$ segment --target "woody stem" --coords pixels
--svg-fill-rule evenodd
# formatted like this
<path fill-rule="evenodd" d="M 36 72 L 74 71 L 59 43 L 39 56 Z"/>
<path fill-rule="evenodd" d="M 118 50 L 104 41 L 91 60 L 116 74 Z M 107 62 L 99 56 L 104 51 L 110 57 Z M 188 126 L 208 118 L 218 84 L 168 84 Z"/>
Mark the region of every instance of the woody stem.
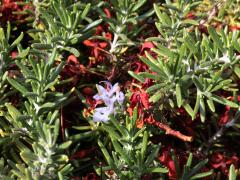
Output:
<path fill-rule="evenodd" d="M 165 131 L 166 133 L 167 134 L 178 138 L 179 139 L 180 139 L 186 142 L 187 140 L 187 142 L 191 142 L 193 139 L 193 137 L 191 136 L 184 135 L 180 132 L 172 129 L 167 125 L 162 123 L 155 120 L 150 124 L 152 124 Z"/>
<path fill-rule="evenodd" d="M 240 109 L 236 114 L 234 118 L 221 127 L 208 141 L 208 142 L 203 144 L 198 148 L 198 152 L 200 153 L 202 152 L 207 155 L 208 152 L 211 147 L 217 140 L 223 136 L 225 131 L 230 127 L 233 127 L 236 123 L 236 122 L 240 116 Z M 206 148 L 203 151 L 203 149 L 205 145 Z"/>

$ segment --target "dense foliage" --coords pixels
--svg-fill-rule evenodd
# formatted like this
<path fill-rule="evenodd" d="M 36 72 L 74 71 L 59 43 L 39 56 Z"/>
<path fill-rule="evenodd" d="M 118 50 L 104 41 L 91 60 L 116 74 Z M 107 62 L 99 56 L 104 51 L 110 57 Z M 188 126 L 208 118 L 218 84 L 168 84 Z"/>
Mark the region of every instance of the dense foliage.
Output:
<path fill-rule="evenodd" d="M 205 0 L 201 1 L 185 0 L 55 0 L 2 0 L 0 8 L 0 156 L 0 179 L 20 179 L 24 180 L 53 179 L 166 179 L 237 179 L 240 174 L 240 144 L 238 140 L 240 136 L 240 96 L 239 92 L 240 78 L 240 0 Z"/>

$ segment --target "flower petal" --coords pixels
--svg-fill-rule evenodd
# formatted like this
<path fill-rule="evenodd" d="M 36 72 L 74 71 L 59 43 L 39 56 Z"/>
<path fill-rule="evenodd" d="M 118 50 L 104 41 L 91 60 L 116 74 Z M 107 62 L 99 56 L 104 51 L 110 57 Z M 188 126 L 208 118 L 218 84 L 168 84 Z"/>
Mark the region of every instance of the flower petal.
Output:
<path fill-rule="evenodd" d="M 107 95 L 107 91 L 104 87 L 100 85 L 96 85 L 98 92 L 99 96 L 106 95 Z"/>
<path fill-rule="evenodd" d="M 119 104 L 122 105 L 125 97 L 124 96 L 123 91 L 122 93 L 121 91 L 117 93 L 117 97 L 116 98 Z"/>
<path fill-rule="evenodd" d="M 106 122 L 110 119 L 108 119 L 109 114 L 108 107 L 99 107 L 101 108 L 97 108 L 96 107 L 95 112 L 93 115 L 93 121 L 96 122 Z"/>
<path fill-rule="evenodd" d="M 119 86 L 118 83 L 114 84 L 114 87 L 113 85 L 109 92 L 109 96 L 111 96 L 115 93 L 119 92 L 120 91 L 120 87 Z"/>
<path fill-rule="evenodd" d="M 93 96 L 93 99 L 97 100 L 101 100 L 101 97 L 97 94 Z"/>

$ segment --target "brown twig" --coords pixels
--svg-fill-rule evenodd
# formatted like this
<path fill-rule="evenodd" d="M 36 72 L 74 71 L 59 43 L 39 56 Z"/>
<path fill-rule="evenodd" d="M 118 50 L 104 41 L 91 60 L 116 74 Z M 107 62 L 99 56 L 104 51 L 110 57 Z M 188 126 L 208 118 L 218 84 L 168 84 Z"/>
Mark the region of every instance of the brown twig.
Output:
<path fill-rule="evenodd" d="M 162 123 L 155 120 L 154 120 L 150 123 L 153 125 L 154 125 L 163 130 L 167 133 L 166 134 L 176 137 L 186 142 L 191 142 L 193 141 L 193 137 L 192 136 L 188 136 L 184 135 L 180 132 L 172 129 L 167 125 Z"/>

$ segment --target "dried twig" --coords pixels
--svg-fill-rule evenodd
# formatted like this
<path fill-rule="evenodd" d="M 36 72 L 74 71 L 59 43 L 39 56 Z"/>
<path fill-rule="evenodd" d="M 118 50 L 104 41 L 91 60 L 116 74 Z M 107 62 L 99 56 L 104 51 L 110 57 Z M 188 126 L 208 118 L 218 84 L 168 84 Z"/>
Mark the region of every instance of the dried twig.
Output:
<path fill-rule="evenodd" d="M 148 122 L 148 123 L 158 127 L 159 128 L 165 131 L 166 133 L 167 134 L 178 138 L 182 140 L 187 142 L 191 142 L 193 139 L 193 137 L 192 136 L 188 136 L 184 135 L 180 132 L 172 129 L 167 125 L 163 123 L 157 121 L 151 117 L 151 122 Z"/>

